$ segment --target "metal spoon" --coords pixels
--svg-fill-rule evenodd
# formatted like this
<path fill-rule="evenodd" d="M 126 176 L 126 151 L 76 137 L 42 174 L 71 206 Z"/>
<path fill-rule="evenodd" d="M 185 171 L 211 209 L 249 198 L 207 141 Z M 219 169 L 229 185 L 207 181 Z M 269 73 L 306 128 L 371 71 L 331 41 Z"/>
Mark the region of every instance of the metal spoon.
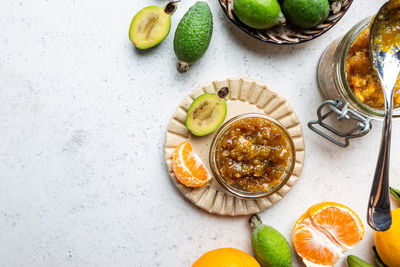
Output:
<path fill-rule="evenodd" d="M 391 16 L 400 14 L 400 8 L 397 1 L 395 9 L 392 3 L 399 0 L 392 0 L 381 7 L 372 24 L 370 35 L 370 52 L 373 64 L 377 72 L 383 88 L 385 100 L 385 110 L 384 123 L 379 154 L 369 200 L 367 219 L 369 225 L 376 231 L 385 231 L 389 229 L 392 223 L 389 192 L 389 174 L 390 152 L 392 123 L 393 101 L 393 94 L 395 85 L 400 69 L 400 44 L 390 43 L 382 46 L 382 33 L 385 28 L 397 25 L 400 27 L 400 21 L 395 19 L 390 19 Z"/>

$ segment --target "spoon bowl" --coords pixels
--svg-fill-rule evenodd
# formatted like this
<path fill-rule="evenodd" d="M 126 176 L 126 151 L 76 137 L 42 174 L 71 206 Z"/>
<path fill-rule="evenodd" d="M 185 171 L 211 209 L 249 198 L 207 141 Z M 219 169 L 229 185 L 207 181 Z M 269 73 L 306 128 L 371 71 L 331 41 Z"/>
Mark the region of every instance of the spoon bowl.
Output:
<path fill-rule="evenodd" d="M 382 6 L 373 21 L 370 32 L 370 52 L 373 64 L 377 72 L 382 85 L 385 101 L 385 115 L 379 154 L 370 195 L 368 206 L 367 220 L 369 225 L 376 231 L 385 231 L 389 229 L 392 223 L 390 206 L 389 185 L 389 175 L 390 153 L 394 89 L 400 70 L 400 0 L 391 0 Z"/>

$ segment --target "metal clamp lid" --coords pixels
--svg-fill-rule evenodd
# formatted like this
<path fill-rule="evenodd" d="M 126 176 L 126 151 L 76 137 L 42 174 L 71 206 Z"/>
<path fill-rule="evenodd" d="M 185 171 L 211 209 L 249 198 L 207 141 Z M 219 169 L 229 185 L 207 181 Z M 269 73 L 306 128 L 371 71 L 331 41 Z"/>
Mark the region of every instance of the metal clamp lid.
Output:
<path fill-rule="evenodd" d="M 323 102 L 319 107 L 317 111 L 318 119 L 309 122 L 308 126 L 310 129 L 328 140 L 341 147 L 347 147 L 349 144 L 349 139 L 361 137 L 367 134 L 370 130 L 372 126 L 371 123 L 371 119 L 363 116 L 349 108 L 348 103 L 343 103 L 342 99 L 339 98 L 335 100 L 328 100 Z M 337 119 L 340 121 L 344 119 L 349 121 L 353 120 L 357 123 L 355 127 L 349 130 L 345 131 L 338 130 L 327 124 L 322 122 L 332 114 L 336 114 L 338 115 Z M 326 132 L 322 131 L 313 125 L 318 124 L 336 136 L 344 139 L 344 143 L 337 139 L 329 135 Z M 324 114 L 322 114 L 322 111 L 325 106 L 329 107 L 330 110 Z"/>

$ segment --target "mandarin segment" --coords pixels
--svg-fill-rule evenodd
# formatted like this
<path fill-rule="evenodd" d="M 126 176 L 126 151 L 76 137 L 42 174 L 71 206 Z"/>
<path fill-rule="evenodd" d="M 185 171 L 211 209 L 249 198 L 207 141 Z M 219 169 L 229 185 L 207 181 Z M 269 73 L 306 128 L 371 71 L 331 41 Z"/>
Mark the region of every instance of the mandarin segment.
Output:
<path fill-rule="evenodd" d="M 329 238 L 322 233 L 319 232 L 310 225 L 310 220 L 308 219 L 295 226 L 293 233 L 293 246 L 296 251 L 299 255 L 301 257 L 307 261 L 324 266 L 331 266 L 336 263 L 339 257 L 332 246 L 329 242 Z"/>
<path fill-rule="evenodd" d="M 201 187 L 205 185 L 209 182 L 210 178 L 209 174 L 204 164 L 200 158 L 193 152 L 191 142 L 185 141 L 177 146 L 174 151 L 172 157 L 172 168 L 175 175 L 179 182 L 186 186 L 191 187 Z"/>

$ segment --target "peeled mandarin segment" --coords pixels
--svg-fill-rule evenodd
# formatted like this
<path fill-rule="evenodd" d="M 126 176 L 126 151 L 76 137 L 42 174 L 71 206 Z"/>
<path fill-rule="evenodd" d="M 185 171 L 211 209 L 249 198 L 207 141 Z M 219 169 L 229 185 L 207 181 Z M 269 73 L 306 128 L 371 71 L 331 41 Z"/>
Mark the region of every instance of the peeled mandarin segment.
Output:
<path fill-rule="evenodd" d="M 362 224 L 360 220 L 355 213 L 350 210 L 347 210 L 335 207 L 330 207 L 322 210 L 311 218 L 313 222 L 327 231 L 334 237 L 334 239 L 347 248 L 350 248 L 356 245 L 363 237 L 363 233 Z"/>
<path fill-rule="evenodd" d="M 183 159 L 184 155 L 184 149 L 186 145 L 186 143 L 181 143 L 181 144 L 177 146 L 173 154 L 172 165 L 174 173 L 177 176 L 178 180 L 182 180 L 184 177 L 188 177 L 190 176 L 190 172 L 185 168 Z"/>
<path fill-rule="evenodd" d="M 183 177 L 190 177 L 191 175 L 189 171 L 184 167 L 184 163 L 183 161 L 184 155 L 183 157 L 184 152 L 183 152 L 185 145 L 183 142 L 182 144 L 178 146 L 175 150 L 173 154 L 173 159 L 172 164 L 173 170 L 178 179 L 180 179 L 178 177 L 182 178 L 183 180 Z"/>
<path fill-rule="evenodd" d="M 296 224 L 292 237 L 293 245 L 296 251 L 303 260 L 319 265 L 326 266 L 331 266 L 336 263 L 339 258 L 333 246 L 328 239 L 328 237 L 324 237 L 322 232 L 320 233 L 316 230 L 311 227 L 309 219 L 304 220 L 306 221 Z"/>
<path fill-rule="evenodd" d="M 172 160 L 172 168 L 175 175 L 178 180 L 179 181 L 186 186 L 191 187 L 201 187 L 208 183 L 210 178 L 207 170 L 204 164 L 198 156 L 192 151 L 192 147 L 189 142 L 185 141 L 177 146 L 173 153 Z"/>

